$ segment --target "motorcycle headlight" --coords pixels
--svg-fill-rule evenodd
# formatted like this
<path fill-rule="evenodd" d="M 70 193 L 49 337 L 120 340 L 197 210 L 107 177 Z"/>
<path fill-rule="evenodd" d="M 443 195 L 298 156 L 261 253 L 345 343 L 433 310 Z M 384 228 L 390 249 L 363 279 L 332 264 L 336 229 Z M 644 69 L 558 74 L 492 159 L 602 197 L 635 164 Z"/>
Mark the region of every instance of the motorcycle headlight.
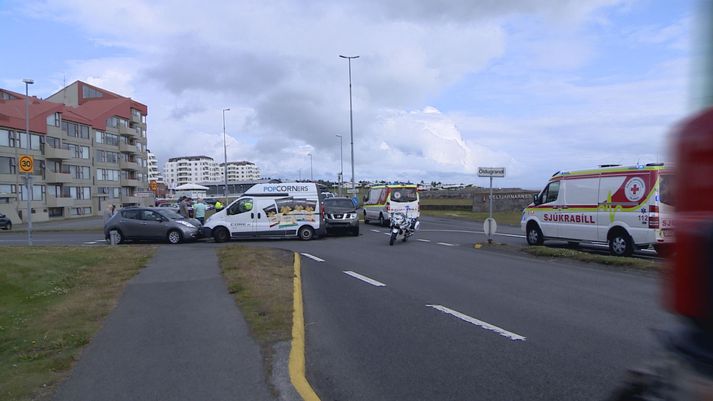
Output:
<path fill-rule="evenodd" d="M 392 217 L 395 223 L 400 224 L 405 220 L 405 216 L 399 212 Z"/>

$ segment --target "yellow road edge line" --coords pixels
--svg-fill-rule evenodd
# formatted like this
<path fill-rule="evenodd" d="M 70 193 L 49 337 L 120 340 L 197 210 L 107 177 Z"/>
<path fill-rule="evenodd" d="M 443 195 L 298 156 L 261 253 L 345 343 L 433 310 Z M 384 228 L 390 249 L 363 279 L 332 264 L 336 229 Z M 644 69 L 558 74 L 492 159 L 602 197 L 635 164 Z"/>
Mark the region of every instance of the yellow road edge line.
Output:
<path fill-rule="evenodd" d="M 301 277 L 301 255 L 295 251 L 294 256 L 293 306 L 292 343 L 289 358 L 289 373 L 292 384 L 304 401 L 321 401 L 307 380 L 305 372 L 305 337 Z"/>

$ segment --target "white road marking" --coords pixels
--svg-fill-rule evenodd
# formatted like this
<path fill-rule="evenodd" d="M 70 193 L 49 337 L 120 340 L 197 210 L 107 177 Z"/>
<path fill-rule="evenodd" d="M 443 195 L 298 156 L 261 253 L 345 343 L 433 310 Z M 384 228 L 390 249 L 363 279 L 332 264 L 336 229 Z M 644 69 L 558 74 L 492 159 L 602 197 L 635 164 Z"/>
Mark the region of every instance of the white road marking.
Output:
<path fill-rule="evenodd" d="M 389 236 L 392 234 L 390 233 L 382 233 Z"/>
<path fill-rule="evenodd" d="M 461 230 L 443 230 L 423 229 L 418 231 L 429 232 L 445 232 L 466 233 L 481 234 L 485 234 L 485 232 L 483 231 Z M 500 233 L 495 233 L 494 235 L 498 236 L 502 236 L 520 238 L 525 238 L 525 235 L 514 234 Z"/>
<path fill-rule="evenodd" d="M 376 233 L 380 233 L 381 231 L 375 229 L 371 229 L 369 230 Z"/>
<path fill-rule="evenodd" d="M 460 319 L 480 327 L 497 333 L 514 341 L 525 341 L 526 337 L 510 332 L 501 328 L 480 320 L 474 318 L 456 311 L 448 308 L 441 305 L 425 305 L 427 306 L 456 317 Z"/>
<path fill-rule="evenodd" d="M 380 282 L 359 274 L 352 271 L 344 271 L 344 273 L 348 275 L 358 279 L 375 286 L 379 287 L 386 286 L 386 284 Z"/>
<path fill-rule="evenodd" d="M 455 244 L 448 243 L 442 242 L 438 242 L 437 244 L 445 246 L 453 247 L 454 246 L 458 246 Z"/>
<path fill-rule="evenodd" d="M 92 241 L 88 242 L 84 242 L 85 245 L 92 245 L 98 243 L 95 241 Z"/>
<path fill-rule="evenodd" d="M 302 255 L 306 257 L 314 260 L 318 262 L 322 262 L 326 261 L 322 259 L 308 253 L 301 253 Z"/>
<path fill-rule="evenodd" d="M 431 240 L 425 239 L 416 239 L 417 241 L 424 242 L 431 242 Z"/>

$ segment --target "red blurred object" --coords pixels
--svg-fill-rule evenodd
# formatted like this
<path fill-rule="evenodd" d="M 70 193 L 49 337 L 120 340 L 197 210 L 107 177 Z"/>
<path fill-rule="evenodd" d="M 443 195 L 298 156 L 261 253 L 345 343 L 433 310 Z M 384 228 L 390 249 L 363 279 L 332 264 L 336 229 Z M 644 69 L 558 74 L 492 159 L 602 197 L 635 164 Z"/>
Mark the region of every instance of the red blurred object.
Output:
<path fill-rule="evenodd" d="M 702 328 L 713 329 L 713 108 L 709 108 L 682 123 L 674 132 L 673 142 L 676 164 L 675 204 L 676 214 L 674 225 L 675 229 L 676 241 L 672 260 L 673 266 L 669 274 L 665 292 L 667 306 L 675 313 L 689 318 Z"/>

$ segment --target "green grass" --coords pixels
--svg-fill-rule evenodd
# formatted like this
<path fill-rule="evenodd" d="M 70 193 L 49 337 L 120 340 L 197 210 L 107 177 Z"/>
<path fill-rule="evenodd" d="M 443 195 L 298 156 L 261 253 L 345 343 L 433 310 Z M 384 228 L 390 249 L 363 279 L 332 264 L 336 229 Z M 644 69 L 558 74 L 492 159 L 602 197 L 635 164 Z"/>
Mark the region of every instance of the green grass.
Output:
<path fill-rule="evenodd" d="M 269 357 L 269 349 L 274 343 L 291 339 L 293 298 L 294 258 L 293 253 L 288 251 L 264 248 L 254 248 L 238 245 L 232 245 L 221 248 L 218 253 L 221 268 L 229 289 L 249 324 L 252 334 L 261 345 L 265 352 L 265 357 Z"/>
<path fill-rule="evenodd" d="M 454 210 L 421 210 L 420 214 L 424 216 L 447 218 L 470 220 L 471 221 L 482 222 L 489 217 L 489 213 L 485 212 L 478 212 Z M 493 216 L 498 224 L 515 225 L 519 225 L 521 218 L 521 212 L 494 212 Z"/>
<path fill-rule="evenodd" d="M 661 265 L 658 261 L 629 257 L 619 257 L 608 255 L 593 254 L 572 249 L 558 248 L 554 248 L 543 246 L 529 246 L 522 249 L 525 252 L 538 257 L 557 258 L 567 258 L 589 263 L 596 263 L 617 266 L 625 266 L 649 269 L 659 269 Z"/>
<path fill-rule="evenodd" d="M 448 206 L 473 206 L 473 199 L 471 198 L 421 198 L 419 202 L 421 205 L 432 206 L 441 206 L 439 205 Z"/>
<path fill-rule="evenodd" d="M 7 400 L 45 399 L 50 397 L 54 386 L 66 376 L 81 350 L 90 340 L 101 325 L 103 319 L 113 308 L 127 280 L 134 276 L 153 253 L 153 247 L 128 247 L 0 247 L 0 258 L 3 262 L 0 271 L 0 399 Z"/>

